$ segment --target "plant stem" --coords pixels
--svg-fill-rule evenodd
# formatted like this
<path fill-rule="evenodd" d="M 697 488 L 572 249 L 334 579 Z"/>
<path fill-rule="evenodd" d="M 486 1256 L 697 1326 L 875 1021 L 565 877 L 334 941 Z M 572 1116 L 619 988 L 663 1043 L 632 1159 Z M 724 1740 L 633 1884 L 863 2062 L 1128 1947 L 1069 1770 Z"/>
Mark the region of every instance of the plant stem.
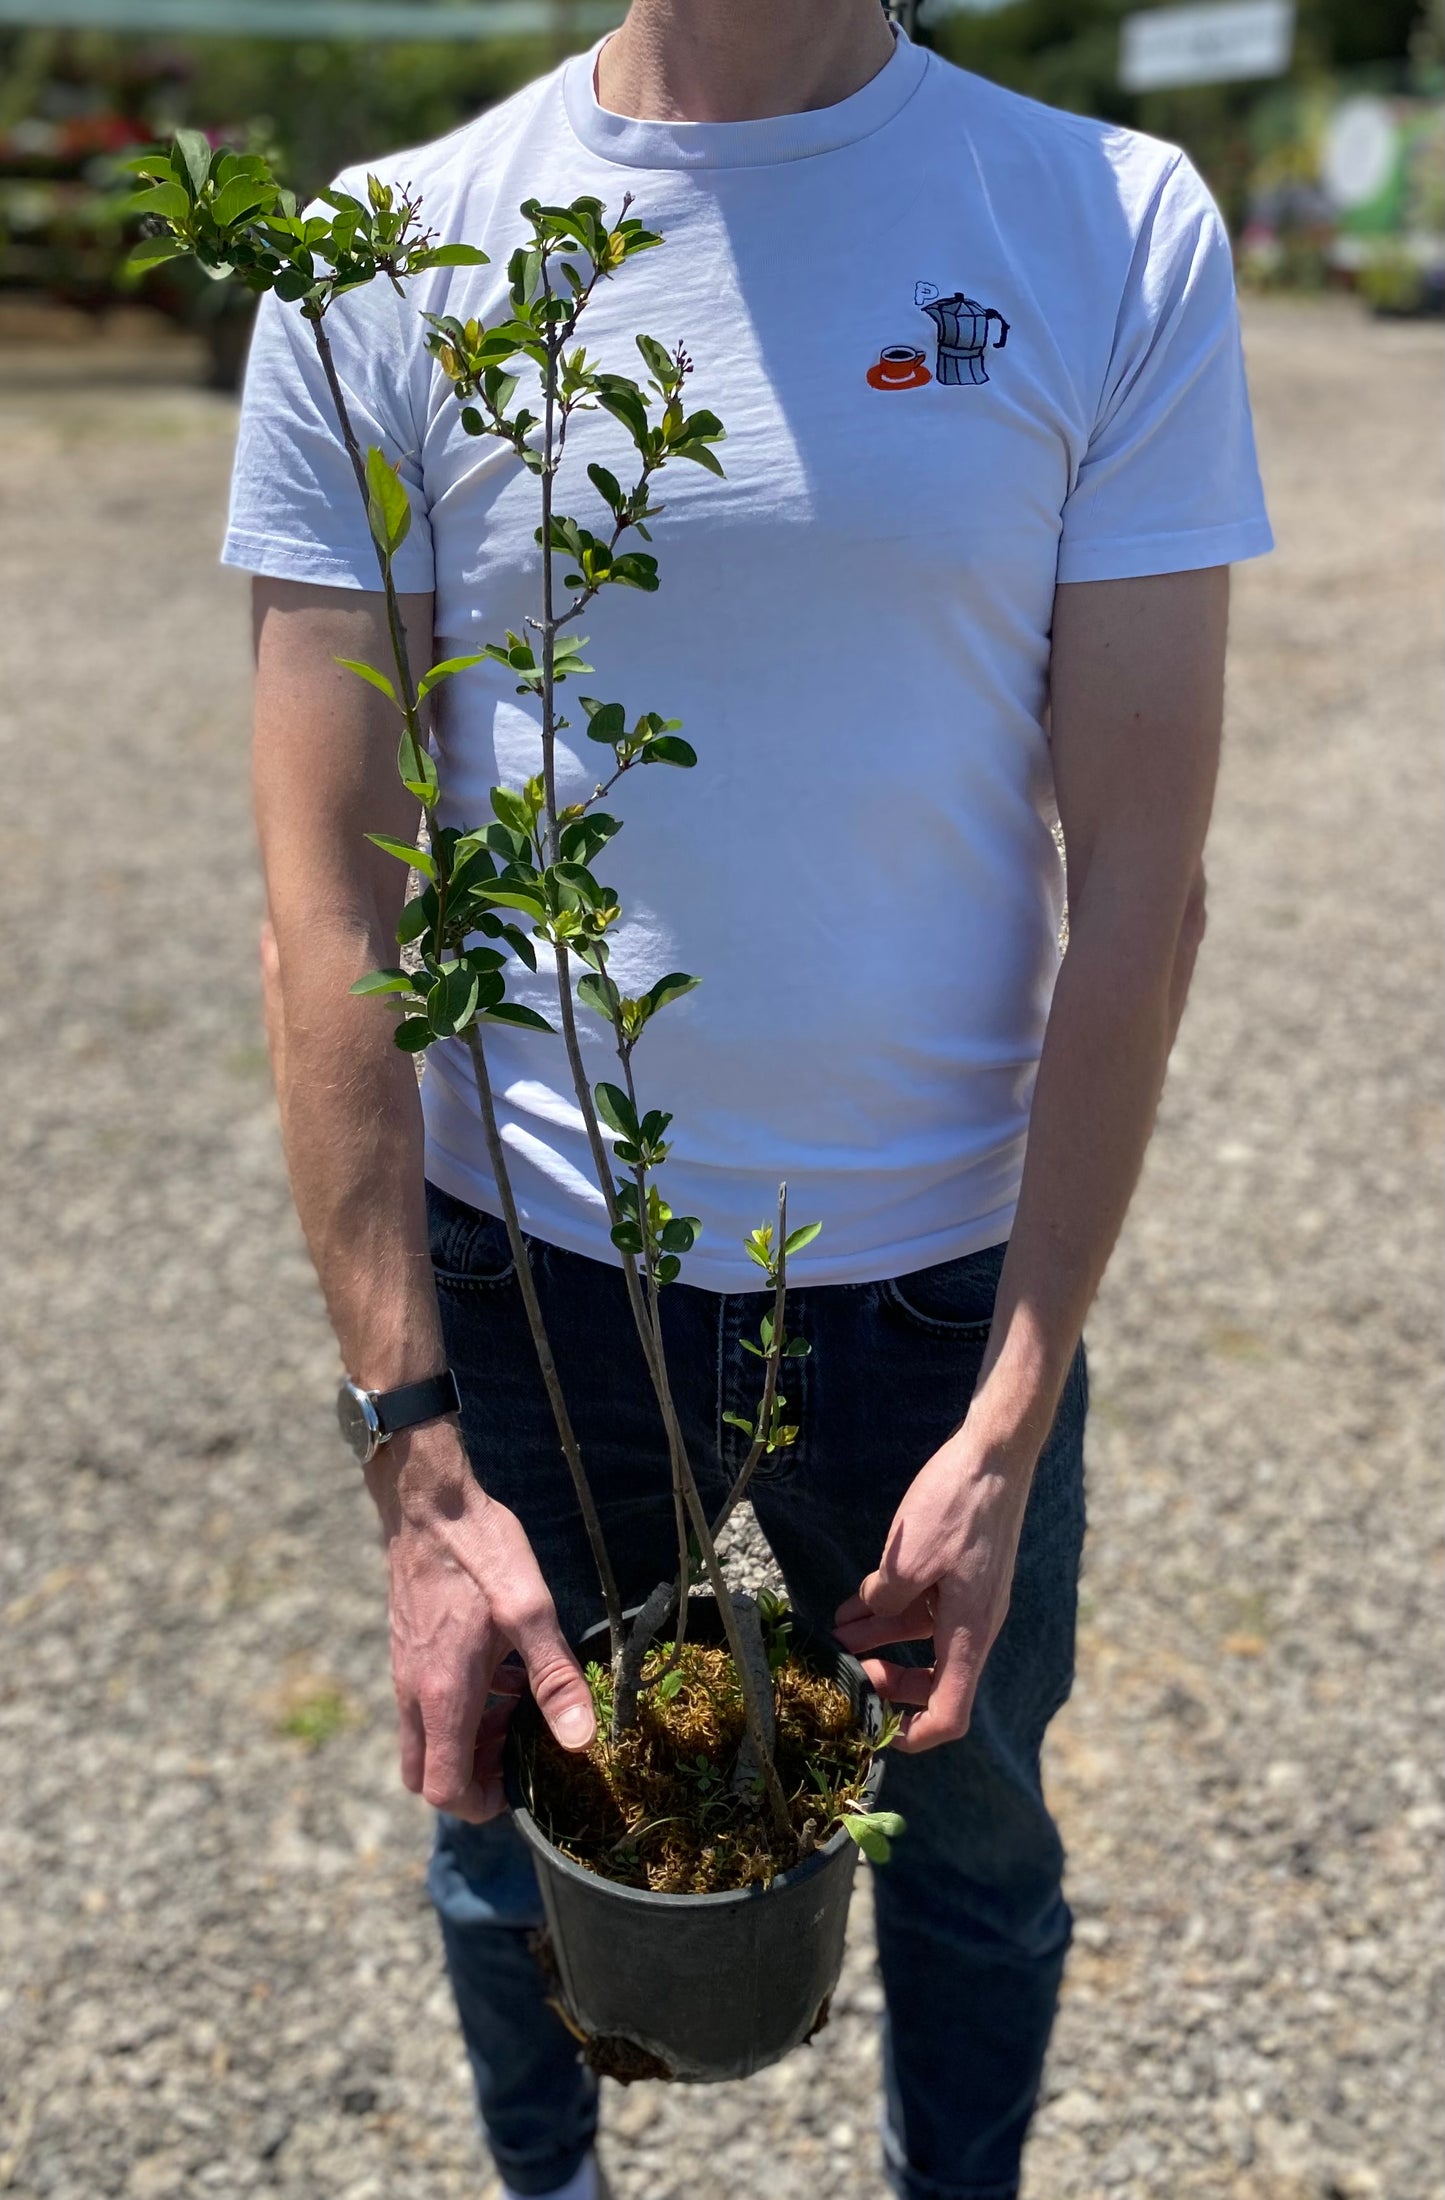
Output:
<path fill-rule="evenodd" d="M 712 1526 L 712 1535 L 717 1539 L 744 1495 L 754 1472 L 765 1453 L 770 1433 L 784 1344 L 784 1322 L 786 1291 L 786 1183 L 780 1185 L 777 1232 L 778 1255 L 775 1271 L 772 1340 L 766 1364 L 763 1397 L 750 1450 Z"/>
<path fill-rule="evenodd" d="M 562 1448 L 570 1470 L 603 1595 L 614 1669 L 620 1659 L 624 1634 L 620 1596 L 538 1301 L 499 1129 L 480 1031 L 475 1022 L 464 1034 L 474 1071 L 486 1144 L 531 1336 Z M 405 629 L 389 557 L 373 536 L 386 602 L 390 637 L 405 721 L 420 752 L 418 707 Z M 365 463 L 350 418 L 326 332 L 319 317 L 312 320 L 314 336 L 346 448 L 364 504 L 370 509 Z M 442 859 L 434 808 L 423 805 L 437 871 L 438 914 L 434 935 L 440 947 L 445 921 L 446 866 Z"/>
<path fill-rule="evenodd" d="M 473 1065 L 488 1154 L 503 1210 L 503 1217 L 532 1340 L 563 1451 L 568 1464 L 603 1593 L 614 1671 L 623 1655 L 624 1631 L 621 1601 L 597 1511 L 569 1415 L 537 1295 L 507 1167 L 480 1032 L 474 1023 L 464 1034 Z"/>
<path fill-rule="evenodd" d="M 690 1575 L 690 1558 L 683 1472 L 690 1469 L 680 1427 L 664 1406 L 663 1413 L 669 1441 L 678 1565 L 676 1596 L 678 1619 L 672 1652 L 662 1671 L 652 1677 L 658 1681 L 679 1662 L 686 1637 Z M 655 1272 L 655 1259 L 646 1225 L 647 1170 L 640 1162 L 634 1169 L 639 1218 L 643 1230 L 648 1290 L 648 1309 L 658 1367 L 665 1368 L 659 1299 L 661 1287 Z M 631 1060 L 635 1041 L 624 1036 L 619 989 L 604 964 L 602 975 L 612 1010 L 617 1054 L 635 1119 L 640 1117 L 639 1102 Z"/>
<path fill-rule="evenodd" d="M 419 757 L 423 749 L 419 710 L 405 627 L 392 568 L 392 559 L 372 534 L 371 539 L 382 579 L 390 642 L 404 722 Z M 365 461 L 354 430 L 322 317 L 308 316 L 344 442 L 364 505 L 369 514 L 370 500 Z M 439 952 L 446 925 L 447 871 L 440 849 L 436 812 L 431 805 L 422 804 L 436 868 L 437 916 L 433 935 Z"/>
<path fill-rule="evenodd" d="M 683 1458 L 684 1490 L 693 1528 L 718 1607 L 743 1696 L 747 1730 L 761 1774 L 776 1833 L 785 1838 L 791 1835 L 791 1822 L 786 1799 L 768 1743 L 758 1683 L 752 1671 L 748 1650 L 708 1525 L 707 1518 L 689 1463 Z"/>
<path fill-rule="evenodd" d="M 743 1696 L 748 1732 L 762 1775 L 775 1826 L 781 1836 L 791 1831 L 787 1806 L 768 1744 L 761 1700 L 729 1591 L 717 1556 L 671 1394 L 658 1320 L 642 1303 L 634 1276 L 627 1292 L 668 1440 L 680 1534 L 683 1510 L 690 1517 L 719 1608 Z M 552 487 L 558 461 L 555 437 L 559 335 L 549 318 L 545 340 L 543 449 L 541 475 L 543 592 L 541 705 L 542 772 L 548 851 L 555 862 L 559 846 L 555 764 L 555 663 L 558 626 L 553 589 L 551 526 L 553 506 Z M 570 960 L 565 947 L 554 945 L 560 1012 L 574 1086 L 592 1147 L 594 1163 L 609 1211 L 615 1206 L 610 1163 L 596 1120 L 591 1090 L 577 1037 L 571 995 Z M 542 251 L 540 275 L 543 297 L 551 302 L 546 249 Z M 686 1597 L 686 1556 L 684 1548 L 681 1599 Z M 657 1288 L 649 1263 L 649 1281 Z"/>
<path fill-rule="evenodd" d="M 559 1008 L 565 1049 L 579 1110 L 584 1122 L 595 1172 L 612 1228 L 622 1220 L 614 1187 L 611 1159 L 602 1131 L 580 1046 L 572 989 L 570 956 L 564 944 L 554 944 Z M 630 1254 L 620 1253 L 630 1307 L 650 1373 L 653 1367 L 652 1348 L 635 1258 Z"/>

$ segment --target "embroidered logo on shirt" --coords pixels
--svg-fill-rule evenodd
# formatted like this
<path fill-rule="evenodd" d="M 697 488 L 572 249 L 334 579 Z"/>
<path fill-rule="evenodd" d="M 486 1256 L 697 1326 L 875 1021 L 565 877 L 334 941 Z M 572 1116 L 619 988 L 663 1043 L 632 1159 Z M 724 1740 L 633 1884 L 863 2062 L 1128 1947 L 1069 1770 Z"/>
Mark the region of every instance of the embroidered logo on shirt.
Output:
<path fill-rule="evenodd" d="M 935 364 L 931 375 L 923 349 L 915 344 L 886 345 L 865 377 L 871 387 L 881 390 L 919 388 L 935 378 L 943 386 L 978 385 L 990 380 L 984 361 L 986 351 L 1003 349 L 1011 326 L 1000 312 L 958 292 L 943 297 L 934 284 L 922 280 L 915 285 L 914 302 L 933 321 L 936 337 Z"/>

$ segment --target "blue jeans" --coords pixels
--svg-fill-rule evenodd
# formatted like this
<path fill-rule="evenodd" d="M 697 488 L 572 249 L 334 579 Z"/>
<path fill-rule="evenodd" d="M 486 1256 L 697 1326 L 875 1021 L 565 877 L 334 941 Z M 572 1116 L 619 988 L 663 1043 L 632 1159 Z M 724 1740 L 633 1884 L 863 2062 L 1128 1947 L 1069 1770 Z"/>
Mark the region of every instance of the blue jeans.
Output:
<path fill-rule="evenodd" d="M 989 1657 L 966 1738 L 926 1754 L 889 1757 L 882 1802 L 906 1815 L 909 1831 L 874 1878 L 879 1956 L 885 1995 L 886 2166 L 900 2200 L 1013 2200 L 1070 1934 L 1059 1837 L 1040 1793 L 1039 1753 L 1047 1722 L 1069 1695 L 1084 1518 L 1082 1444 L 1088 1390 L 1081 1348 L 1031 1487 L 1008 1617 Z M 878 1561 L 895 1507 L 919 1467 L 964 1418 L 979 1371 L 1004 1251 L 1001 1246 L 892 1281 L 790 1292 L 789 1330 L 810 1340 L 812 1355 L 787 1366 L 788 1417 L 801 1425 L 799 1445 L 756 1473 L 751 1500 L 801 1616 L 822 1628 Z M 532 1866 L 508 1819 L 477 1827 L 440 1814 L 429 1878 L 487 2136 L 504 2179 L 521 2194 L 546 2194 L 566 2182 L 589 2151 L 596 2130 L 597 2086 L 547 1999 L 526 1938 L 542 1917 Z M 462 1390 L 464 1440 L 480 1483 L 521 1518 L 571 1637 L 603 1616 L 594 1570 L 535 1364 L 502 1224 L 429 1185 L 431 1243 L 448 1351 Z M 639 1601 L 676 1563 L 666 1450 L 618 1270 L 532 1240 L 532 1269 L 625 1602 Z M 744 1439 L 721 1416 L 755 1412 L 759 1365 L 738 1344 L 756 1332 L 761 1296 L 715 1294 L 678 1283 L 663 1294 L 664 1327 L 677 1406 L 706 1503 L 715 1510 L 739 1464 Z"/>

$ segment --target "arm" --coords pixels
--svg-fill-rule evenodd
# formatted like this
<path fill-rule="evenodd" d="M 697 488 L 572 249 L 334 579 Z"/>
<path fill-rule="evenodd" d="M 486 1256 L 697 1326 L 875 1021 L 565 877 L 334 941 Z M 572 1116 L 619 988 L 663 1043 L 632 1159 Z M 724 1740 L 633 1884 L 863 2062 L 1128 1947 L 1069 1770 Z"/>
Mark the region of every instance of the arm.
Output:
<path fill-rule="evenodd" d="M 356 977 L 396 959 L 395 928 L 406 888 L 404 868 L 366 842 L 369 830 L 413 840 L 420 814 L 395 774 L 396 718 L 384 699 L 334 662 L 338 656 L 385 664 L 389 654 L 381 595 L 267 580 L 256 582 L 255 804 L 271 920 L 263 944 L 267 1015 L 292 1190 L 348 1373 L 367 1388 L 386 1389 L 435 1373 L 446 1363 L 424 1219 L 422 1116 L 413 1061 L 392 1045 L 393 1011 L 348 992 Z M 403 1782 L 435 1805 L 476 1820 L 502 1808 L 499 1756 L 503 1720 L 483 1711 L 496 1668 L 513 1648 L 521 1655 L 540 1706 L 564 1746 L 585 1746 L 595 1729 L 589 1690 L 560 1633 L 551 1600 L 517 1518 L 485 1495 L 473 1477 L 453 1418 L 396 1436 L 365 1470 L 388 1558 L 392 1664 L 399 1709 Z M 412 663 L 432 661 L 432 598 L 403 598 Z"/>
<path fill-rule="evenodd" d="M 874 1659 L 869 1669 L 884 1693 L 916 1707 L 896 1747 L 919 1750 L 965 1733 L 980 1672 L 1005 1615 L 1028 1489 L 1090 1307 L 1140 1172 L 1203 927 L 1202 853 L 1218 766 L 1229 573 L 1221 569 L 1058 588 L 1052 659 L 1053 764 L 1067 856 L 1070 933 L 1050 1012 L 1036 1083 L 1021 1192 L 978 1386 L 963 1426 L 924 1467 L 897 1512 L 880 1565 L 836 1616 L 840 1641 L 857 1653 L 891 1641 L 933 1637 L 935 1666 L 913 1670 Z"/>

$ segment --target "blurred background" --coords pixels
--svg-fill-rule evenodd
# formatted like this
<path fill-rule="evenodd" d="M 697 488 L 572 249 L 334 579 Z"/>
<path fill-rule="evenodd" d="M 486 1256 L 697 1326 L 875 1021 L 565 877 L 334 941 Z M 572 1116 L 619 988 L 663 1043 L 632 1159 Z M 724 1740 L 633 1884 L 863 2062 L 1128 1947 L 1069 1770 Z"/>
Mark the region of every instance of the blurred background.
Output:
<path fill-rule="evenodd" d="M 544 0 L 0 0 L 0 332 L 39 336 L 63 309 L 98 317 L 114 311 L 116 271 L 129 240 L 114 194 L 118 160 L 180 122 L 275 156 L 297 189 L 309 195 L 348 162 L 432 138 L 514 89 L 620 17 L 621 7 Z M 1378 311 L 1440 311 L 1445 300 L 1445 17 L 1431 0 L 1225 0 L 1194 7 L 1142 10 L 1118 0 L 902 0 L 915 35 L 956 61 L 1048 103 L 1118 120 L 1184 144 L 1210 181 L 1239 242 L 1241 280 L 1255 288 L 1306 293 L 1353 287 Z M 210 380 L 231 387 L 239 374 L 250 304 L 228 288 L 170 270 L 152 275 L 138 294 L 152 313 L 203 338 Z"/>
<path fill-rule="evenodd" d="M 0 0 L 0 874 L 11 922 L 0 970 L 0 1161 L 6 1222 L 0 1361 L 0 2195 L 488 2200 L 423 1877 L 428 1815 L 396 1781 L 380 1552 L 329 1412 L 337 1361 L 288 1200 L 260 1023 L 254 949 L 262 902 L 248 815 L 246 583 L 216 566 L 248 319 L 229 289 L 165 269 L 123 290 L 116 164 L 179 121 L 274 153 L 303 192 L 346 163 L 440 134 L 595 37 L 621 11 L 533 0 Z M 1225 765 L 1210 853 L 1212 921 L 1143 1184 L 1091 1326 L 1090 1534 L 1075 1698 L 1051 1734 L 1048 1776 L 1068 1845 L 1077 1938 L 1025 2192 L 1039 2200 L 1441 2200 L 1441 1551 L 1437 1453 L 1442 1222 L 1440 372 L 1445 356 L 1445 15 L 1437 0 L 1225 0 L 1147 9 L 1123 0 L 921 1 L 915 32 L 954 60 L 1044 100 L 1181 141 L 1212 182 L 1234 234 L 1260 448 L 1280 549 L 1237 575 Z M 741 2087 L 608 2090 L 606 2159 L 621 2200 L 873 2200 L 879 2003 L 863 1887 L 834 2020 L 814 2048 Z M 735 1563 L 763 1562 L 744 1524 Z"/>

